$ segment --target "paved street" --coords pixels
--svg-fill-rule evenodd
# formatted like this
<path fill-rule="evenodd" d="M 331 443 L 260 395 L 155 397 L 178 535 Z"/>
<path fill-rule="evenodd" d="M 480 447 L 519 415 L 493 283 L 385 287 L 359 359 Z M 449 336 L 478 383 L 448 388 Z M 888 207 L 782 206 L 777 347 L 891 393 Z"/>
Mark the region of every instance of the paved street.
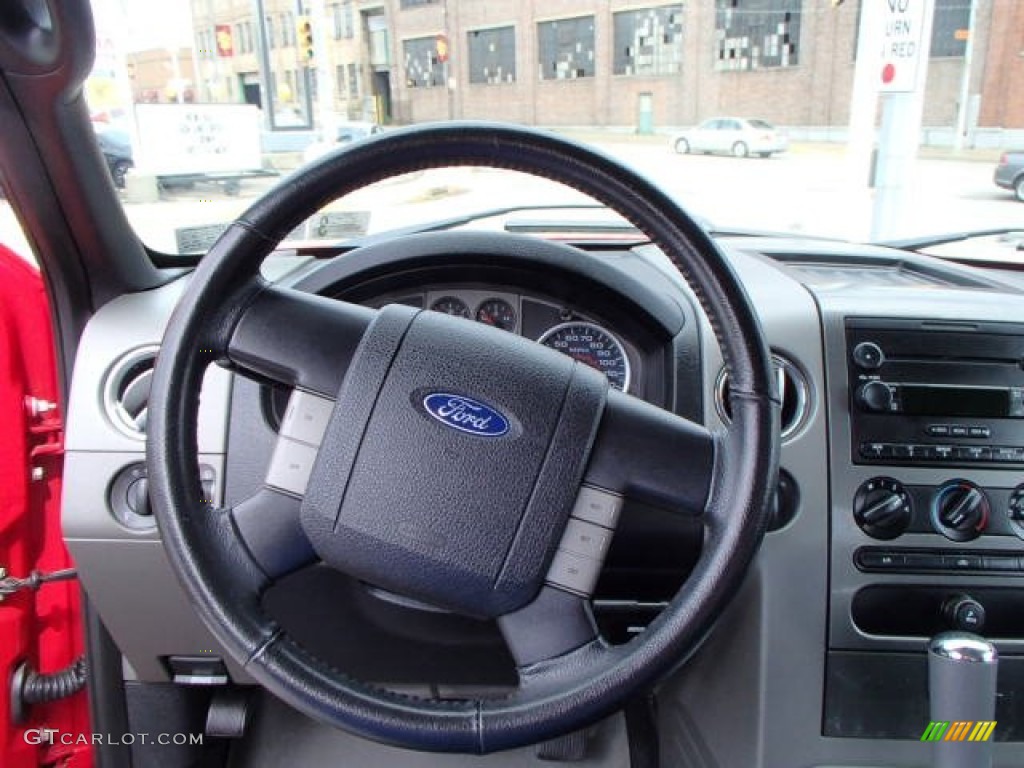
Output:
<path fill-rule="evenodd" d="M 862 240 L 869 238 L 872 191 L 855 180 L 842 147 L 831 145 L 795 145 L 788 154 L 768 159 L 747 159 L 675 154 L 665 141 L 614 135 L 596 138 L 595 145 L 646 174 L 693 212 L 718 227 L 742 227 L 796 232 Z M 580 201 L 580 197 L 540 180 L 511 183 L 505 173 L 484 169 L 457 169 L 416 175 L 391 181 L 335 204 L 340 209 L 373 211 L 369 228 L 375 231 L 496 206 Z M 927 158 L 916 161 L 909 197 L 912 203 L 900 218 L 899 228 L 889 234 L 898 237 L 957 230 L 1015 226 L 1024 227 L 1024 205 L 992 184 L 993 163 Z M 220 188 L 205 185 L 171 194 L 157 203 L 127 206 L 128 214 L 150 244 L 162 250 L 174 250 L 174 226 L 210 224 L 230 220 L 254 198 L 272 185 L 273 181 L 246 181 L 239 197 L 227 197 Z M 0 240 L 27 251 L 6 204 L 0 207 Z"/>

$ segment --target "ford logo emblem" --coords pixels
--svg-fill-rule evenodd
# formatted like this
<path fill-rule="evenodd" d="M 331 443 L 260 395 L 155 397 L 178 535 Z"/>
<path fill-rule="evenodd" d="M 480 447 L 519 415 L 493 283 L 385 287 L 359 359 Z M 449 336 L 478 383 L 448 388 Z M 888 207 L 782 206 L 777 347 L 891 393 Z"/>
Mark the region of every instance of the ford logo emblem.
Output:
<path fill-rule="evenodd" d="M 469 397 L 448 393 L 433 393 L 426 396 L 423 401 L 423 406 L 429 415 L 447 427 L 469 434 L 485 437 L 499 437 L 509 432 L 509 421 L 505 416 L 495 409 Z"/>

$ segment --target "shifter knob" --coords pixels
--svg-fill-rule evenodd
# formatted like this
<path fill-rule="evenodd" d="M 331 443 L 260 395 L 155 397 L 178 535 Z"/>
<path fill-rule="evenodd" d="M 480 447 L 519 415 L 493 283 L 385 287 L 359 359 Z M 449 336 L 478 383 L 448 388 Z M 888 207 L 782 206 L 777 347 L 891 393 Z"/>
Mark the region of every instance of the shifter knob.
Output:
<path fill-rule="evenodd" d="M 930 717 L 933 723 L 944 723 L 949 725 L 929 728 L 934 751 L 932 764 L 934 768 L 992 768 L 992 747 L 991 736 L 983 741 L 971 741 L 970 736 L 978 729 L 983 734 L 986 724 L 994 721 L 998 655 L 994 646 L 980 637 L 966 632 L 947 632 L 932 638 L 928 648 L 928 666 Z M 948 735 L 958 736 L 959 732 L 951 734 L 949 730 L 955 727 L 970 731 L 964 734 L 964 740 L 945 740 Z"/>

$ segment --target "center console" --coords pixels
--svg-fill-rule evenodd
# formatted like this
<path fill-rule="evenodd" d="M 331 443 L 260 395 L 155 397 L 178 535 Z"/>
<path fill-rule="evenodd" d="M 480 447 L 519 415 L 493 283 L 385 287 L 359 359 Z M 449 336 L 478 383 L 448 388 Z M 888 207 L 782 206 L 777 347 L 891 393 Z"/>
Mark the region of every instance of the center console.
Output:
<path fill-rule="evenodd" d="M 967 322 L 845 317 L 842 368 L 836 354 L 831 372 L 834 491 L 831 522 L 829 638 L 823 730 L 826 736 L 918 739 L 928 719 L 921 690 L 926 687 L 926 669 L 922 655 L 929 637 L 949 629 L 979 632 L 1001 645 L 1000 690 L 1019 690 L 1024 683 L 1024 661 L 1012 657 L 1024 649 L 1024 325 L 989 322 Z M 1024 740 L 1024 708 L 1013 695 L 1000 699 L 998 739 Z"/>

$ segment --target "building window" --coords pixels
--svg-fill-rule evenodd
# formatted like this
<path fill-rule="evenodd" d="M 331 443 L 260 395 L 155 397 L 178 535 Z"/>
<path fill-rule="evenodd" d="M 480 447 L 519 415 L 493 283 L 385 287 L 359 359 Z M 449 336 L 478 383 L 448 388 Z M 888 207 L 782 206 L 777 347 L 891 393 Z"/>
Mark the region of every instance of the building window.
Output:
<path fill-rule="evenodd" d="M 350 99 L 359 99 L 359 86 L 358 69 L 356 63 L 349 63 L 347 66 L 349 95 Z"/>
<path fill-rule="evenodd" d="M 435 36 L 407 40 L 403 42 L 406 82 L 408 88 L 440 86 L 444 84 L 444 67 L 437 57 Z"/>
<path fill-rule="evenodd" d="M 677 74 L 682 71 L 683 37 L 683 5 L 672 5 L 656 8 L 626 11 L 613 14 L 614 42 L 613 73 L 617 75 L 664 75 Z"/>
<path fill-rule="evenodd" d="M 295 17 L 293 12 L 288 12 L 281 15 L 281 41 L 283 47 L 293 47 L 296 43 Z"/>
<path fill-rule="evenodd" d="M 716 0 L 715 69 L 743 71 L 767 68 L 788 67 L 798 65 L 801 10 L 802 0 Z"/>
<path fill-rule="evenodd" d="M 434 4 L 440 0 L 400 0 L 400 7 L 404 9 L 427 5 Z"/>
<path fill-rule="evenodd" d="M 345 78 L 346 76 L 345 65 L 339 63 L 335 68 L 335 82 L 336 96 L 346 97 L 345 88 Z"/>
<path fill-rule="evenodd" d="M 331 13 L 333 25 L 333 39 L 338 40 L 342 38 L 343 34 L 342 7 L 340 3 L 336 3 L 331 6 Z"/>
<path fill-rule="evenodd" d="M 275 33 L 275 25 L 272 17 L 266 15 L 265 20 L 265 31 L 268 48 L 273 49 L 277 47 L 277 41 Z"/>
<path fill-rule="evenodd" d="M 971 0 L 935 0 L 932 35 L 930 53 L 931 57 L 961 57 L 965 55 L 966 45 L 966 39 L 957 39 L 958 30 L 969 30 Z"/>
<path fill-rule="evenodd" d="M 595 76 L 595 57 L 594 16 L 583 17 L 538 23 L 538 43 L 540 78 L 546 80 L 574 79 Z"/>
<path fill-rule="evenodd" d="M 355 33 L 355 19 L 352 0 L 345 0 L 342 4 L 343 37 L 350 39 L 354 37 Z"/>
<path fill-rule="evenodd" d="M 494 84 L 516 82 L 516 72 L 515 31 L 513 26 L 471 31 L 467 33 L 468 47 L 469 81 L 474 84 Z"/>

